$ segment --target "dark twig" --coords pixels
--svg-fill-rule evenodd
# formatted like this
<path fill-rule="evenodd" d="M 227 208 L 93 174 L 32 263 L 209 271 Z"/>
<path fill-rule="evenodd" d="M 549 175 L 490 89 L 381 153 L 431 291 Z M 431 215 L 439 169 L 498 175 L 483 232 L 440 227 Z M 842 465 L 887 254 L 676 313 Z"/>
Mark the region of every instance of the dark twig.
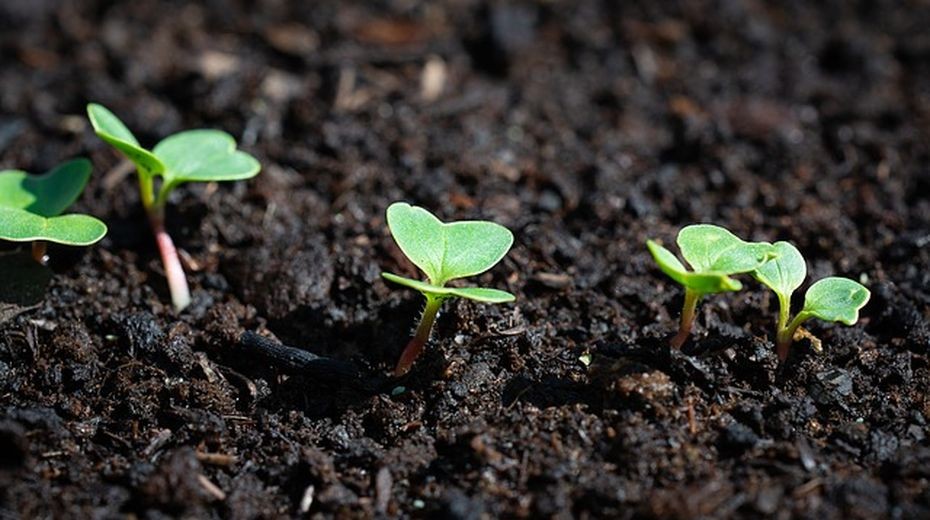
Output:
<path fill-rule="evenodd" d="M 319 356 L 308 351 L 284 345 L 251 331 L 246 331 L 240 336 L 238 345 L 248 353 L 258 353 L 273 363 L 282 370 L 295 375 L 303 376 L 315 381 L 319 381 L 325 384 L 345 384 L 360 390 L 370 390 L 372 385 L 364 379 L 357 368 L 352 363 Z"/>

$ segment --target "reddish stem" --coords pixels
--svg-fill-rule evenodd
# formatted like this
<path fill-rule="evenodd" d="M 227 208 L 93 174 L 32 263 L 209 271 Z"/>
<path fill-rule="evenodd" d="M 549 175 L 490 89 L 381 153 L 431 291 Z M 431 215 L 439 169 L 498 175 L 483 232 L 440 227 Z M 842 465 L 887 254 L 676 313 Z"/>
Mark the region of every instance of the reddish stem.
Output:
<path fill-rule="evenodd" d="M 180 311 L 187 307 L 191 301 L 190 292 L 185 274 L 176 248 L 170 236 L 165 229 L 163 212 L 156 209 L 150 211 L 149 218 L 163 264 L 173 304 L 176 310 Z"/>
<path fill-rule="evenodd" d="M 33 259 L 37 262 L 42 265 L 47 265 L 49 258 L 47 251 L 47 243 L 44 241 L 33 241 L 32 244 L 32 253 Z"/>
<path fill-rule="evenodd" d="M 784 362 L 788 357 L 791 345 L 793 344 L 794 338 L 800 326 L 809 318 L 809 314 L 802 311 L 789 323 L 783 328 L 778 331 L 776 335 L 776 352 L 781 362 Z"/>
<path fill-rule="evenodd" d="M 686 288 L 680 323 L 679 331 L 670 341 L 670 346 L 674 349 L 680 349 L 688 339 L 691 331 L 696 313 L 696 305 L 701 295 Z"/>
<path fill-rule="evenodd" d="M 427 302 L 422 315 L 420 322 L 414 335 L 405 348 L 398 362 L 394 371 L 394 377 L 400 377 L 405 375 L 422 352 L 429 338 L 434 323 L 442 303 L 442 299 L 427 295 Z"/>

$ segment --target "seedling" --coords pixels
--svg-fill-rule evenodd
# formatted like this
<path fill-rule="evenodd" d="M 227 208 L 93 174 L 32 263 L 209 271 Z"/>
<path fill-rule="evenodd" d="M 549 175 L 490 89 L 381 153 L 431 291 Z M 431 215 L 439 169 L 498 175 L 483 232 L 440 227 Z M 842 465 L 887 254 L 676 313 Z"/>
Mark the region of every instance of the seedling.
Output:
<path fill-rule="evenodd" d="M 17 242 L 32 242 L 33 257 L 42 264 L 47 263 L 46 242 L 77 246 L 90 245 L 100 240 L 107 232 L 106 224 L 91 216 L 80 214 L 61 214 L 77 200 L 89 180 L 92 168 L 90 162 L 85 159 L 76 159 L 62 164 L 42 175 L 31 175 L 19 170 L 0 170 L 0 239 Z"/>
<path fill-rule="evenodd" d="M 782 241 L 774 244 L 777 256 L 764 264 L 754 272 L 755 278 L 775 292 L 779 301 L 779 310 L 776 333 L 776 351 L 782 362 L 786 359 L 791 345 L 802 324 L 811 317 L 830 322 L 839 322 L 852 326 L 858 319 L 859 310 L 869 301 L 870 293 L 864 286 L 852 280 L 839 277 L 827 277 L 816 282 L 806 291 L 804 307 L 794 318 L 790 319 L 791 294 L 803 283 L 806 276 L 806 264 L 802 255 L 792 244 Z"/>
<path fill-rule="evenodd" d="M 695 316 L 697 303 L 703 295 L 742 290 L 742 283 L 730 276 L 754 271 L 774 254 L 771 244 L 745 242 L 724 228 L 712 225 L 699 224 L 685 227 L 678 233 L 677 242 L 682 254 L 694 271 L 689 271 L 672 252 L 651 240 L 647 240 L 647 247 L 662 271 L 684 287 L 685 291 L 679 331 L 670 341 L 671 347 L 678 349 L 684 344 L 690 333 Z"/>
<path fill-rule="evenodd" d="M 443 302 L 448 298 L 461 297 L 485 303 L 504 303 L 514 301 L 515 297 L 510 293 L 495 289 L 475 287 L 453 288 L 444 285 L 451 280 L 473 276 L 487 271 L 501 260 L 512 246 L 513 234 L 504 227 L 495 223 L 483 221 L 465 221 L 444 223 L 425 209 L 397 201 L 387 209 L 387 222 L 393 238 L 401 250 L 413 263 L 427 275 L 428 281 L 415 280 L 386 272 L 381 275 L 388 280 L 420 291 L 426 299 L 426 304 L 419 324 L 414 335 L 403 352 L 394 372 L 399 377 L 406 373 L 420 354 L 428 340 L 434 323 Z"/>
<path fill-rule="evenodd" d="M 177 133 L 162 140 L 151 150 L 143 148 L 129 129 L 111 112 L 99 104 L 89 104 L 87 109 L 90 120 L 97 135 L 127 157 L 136 166 L 142 203 L 147 213 L 163 262 L 174 307 L 179 311 L 190 303 L 190 290 L 177 251 L 171 238 L 165 230 L 164 211 L 170 193 L 181 184 L 188 182 L 210 182 L 244 180 L 256 176 L 261 168 L 259 162 L 247 153 L 237 150 L 234 138 L 225 132 L 214 130 L 193 130 Z M 156 190 L 156 177 L 161 181 Z"/>

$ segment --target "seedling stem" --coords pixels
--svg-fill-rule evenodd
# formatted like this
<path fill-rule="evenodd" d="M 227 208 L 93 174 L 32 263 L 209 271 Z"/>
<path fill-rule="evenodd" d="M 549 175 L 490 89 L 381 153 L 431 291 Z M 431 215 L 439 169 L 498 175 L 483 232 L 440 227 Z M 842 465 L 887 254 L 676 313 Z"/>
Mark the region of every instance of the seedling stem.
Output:
<path fill-rule="evenodd" d="M 149 220 L 163 264 L 173 304 L 176 309 L 184 309 L 191 301 L 191 296 L 187 279 L 176 248 L 171 237 L 166 231 L 164 223 L 164 206 L 149 209 Z"/>
<path fill-rule="evenodd" d="M 47 242 L 39 240 L 32 243 L 32 255 L 34 260 L 38 263 L 42 265 L 47 265 L 49 258 L 47 252 Z"/>
<path fill-rule="evenodd" d="M 414 335 L 405 348 L 395 368 L 394 373 L 395 377 L 401 377 L 407 373 L 416 359 L 418 358 L 428 341 L 437 316 L 442 304 L 443 299 L 426 293 L 426 304 L 423 311 L 420 322 Z"/>
<path fill-rule="evenodd" d="M 786 360 L 795 335 L 798 329 L 802 323 L 812 316 L 801 311 L 786 327 L 780 321 L 776 336 L 776 353 L 781 361 Z"/>
<path fill-rule="evenodd" d="M 670 341 L 670 346 L 675 349 L 680 349 L 682 345 L 686 342 L 690 334 L 696 313 L 696 307 L 701 295 L 697 292 L 687 288 L 686 287 L 679 331 Z"/>

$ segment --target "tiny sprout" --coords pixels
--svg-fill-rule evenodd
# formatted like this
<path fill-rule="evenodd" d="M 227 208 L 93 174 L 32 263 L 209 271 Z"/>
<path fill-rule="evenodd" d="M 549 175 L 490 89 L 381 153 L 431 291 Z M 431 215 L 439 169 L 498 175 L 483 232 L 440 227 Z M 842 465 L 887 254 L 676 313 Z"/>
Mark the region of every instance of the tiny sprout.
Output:
<path fill-rule="evenodd" d="M 742 284 L 729 276 L 754 271 L 773 255 L 771 244 L 745 242 L 724 228 L 712 225 L 699 224 L 685 227 L 678 233 L 677 242 L 682 254 L 694 271 L 688 271 L 673 253 L 652 240 L 647 240 L 647 247 L 662 271 L 685 288 L 684 303 L 678 332 L 670 341 L 671 348 L 680 348 L 688 338 L 693 324 L 697 303 L 703 295 L 742 290 Z"/>
<path fill-rule="evenodd" d="M 33 256 L 39 263 L 45 264 L 48 259 L 46 252 L 46 242 L 85 247 L 98 241 L 107 233 L 107 226 L 96 218 L 81 214 L 61 214 L 77 200 L 88 182 L 92 168 L 90 162 L 85 159 L 76 159 L 62 164 L 42 175 L 31 175 L 19 170 L 0 171 L 0 239 L 17 242 L 32 242 Z"/>
<path fill-rule="evenodd" d="M 214 130 L 193 130 L 180 132 L 162 140 L 152 150 L 144 149 L 126 125 L 106 108 L 97 104 L 89 104 L 87 108 L 89 118 L 97 135 L 132 161 L 137 169 L 142 203 L 147 213 L 163 261 L 174 306 L 179 312 L 190 303 L 190 290 L 177 251 L 171 238 L 165 230 L 164 209 L 170 193 L 182 183 L 229 181 L 249 179 L 259 173 L 260 165 L 256 159 L 244 152 L 237 150 L 234 138 L 225 132 Z M 156 192 L 155 177 L 160 177 L 160 184 Z"/>
<path fill-rule="evenodd" d="M 490 269 L 504 257 L 514 242 L 512 233 L 504 227 L 495 223 L 483 221 L 465 221 L 444 223 L 425 209 L 397 201 L 387 209 L 387 222 L 392 236 L 403 253 L 420 269 L 427 275 L 428 281 L 414 280 L 386 272 L 381 275 L 388 280 L 420 291 L 426 297 L 426 304 L 419 324 L 413 337 L 405 348 L 395 369 L 395 375 L 399 377 L 406 373 L 420 354 L 428 340 L 435 320 L 444 300 L 455 297 L 461 297 L 485 303 L 504 303 L 514 301 L 515 297 L 507 292 L 488 288 L 470 287 L 460 288 L 444 287 L 448 281 L 480 274 Z"/>
<path fill-rule="evenodd" d="M 870 293 L 865 287 L 855 281 L 839 277 L 827 277 L 816 282 L 806 291 L 804 307 L 794 318 L 789 321 L 791 295 L 803 282 L 806 276 L 806 264 L 802 255 L 792 244 L 783 241 L 775 243 L 776 257 L 765 263 L 753 273 L 757 280 L 774 291 L 779 301 L 779 311 L 776 336 L 776 351 L 782 362 L 786 359 L 791 345 L 801 325 L 810 318 L 817 318 L 830 322 L 839 322 L 852 326 L 858 319 L 859 310 L 869 301 Z"/>

